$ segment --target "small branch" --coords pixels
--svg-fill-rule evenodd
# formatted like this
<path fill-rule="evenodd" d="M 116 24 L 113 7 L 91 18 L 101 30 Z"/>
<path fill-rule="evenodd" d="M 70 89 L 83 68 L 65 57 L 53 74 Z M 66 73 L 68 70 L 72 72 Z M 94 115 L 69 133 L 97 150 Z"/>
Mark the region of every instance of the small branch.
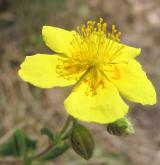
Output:
<path fill-rule="evenodd" d="M 75 119 L 70 116 L 69 115 L 63 127 L 59 133 L 58 134 L 55 140 L 55 144 L 51 144 L 49 145 L 44 149 L 40 151 L 34 156 L 29 158 L 29 159 L 34 160 L 39 158 L 45 154 L 49 151 L 55 146 L 52 145 L 56 145 L 59 141 L 60 140 L 64 140 L 63 138 L 68 134 L 70 133 L 70 129 L 68 128 L 71 128 L 70 125 L 72 122 L 73 126 L 76 121 Z M 0 165 L 23 165 L 23 161 L 10 158 L 7 158 L 3 160 L 0 160 Z M 4 141 L 4 139 L 6 139 L 10 137 L 12 135 L 13 131 L 10 131 L 9 133 L 4 136 L 0 142 L 3 143 Z M 23 124 L 19 126 L 19 127 L 23 127 Z"/>
<path fill-rule="evenodd" d="M 69 115 L 63 127 L 59 133 L 58 134 L 57 139 L 55 139 L 55 143 L 54 145 L 64 138 L 64 136 L 68 134 L 69 133 L 68 129 L 69 130 L 71 122 L 73 122 L 74 125 L 75 120 L 76 119 L 74 119 L 70 116 Z M 23 165 L 23 161 L 19 160 L 11 159 L 7 159 L 5 160 L 0 160 L 0 165 Z M 45 154 L 51 149 L 54 147 L 53 144 L 48 145 L 45 149 L 39 151 L 36 155 L 29 158 L 29 159 L 34 160 L 39 158 Z M 9 132 L 5 137 L 5 139 L 11 136 L 12 132 Z"/>
<path fill-rule="evenodd" d="M 57 136 L 55 140 L 55 144 L 51 144 L 44 149 L 40 151 L 38 152 L 40 153 L 38 153 L 34 156 L 30 158 L 30 159 L 34 160 L 39 158 L 49 151 L 55 146 L 52 145 L 56 145 L 56 144 L 60 139 L 64 139 L 63 138 L 68 132 L 67 131 L 69 127 L 71 122 L 73 121 L 74 124 L 75 120 L 76 119 L 74 119 L 70 116 L 69 115 L 63 127 Z"/>

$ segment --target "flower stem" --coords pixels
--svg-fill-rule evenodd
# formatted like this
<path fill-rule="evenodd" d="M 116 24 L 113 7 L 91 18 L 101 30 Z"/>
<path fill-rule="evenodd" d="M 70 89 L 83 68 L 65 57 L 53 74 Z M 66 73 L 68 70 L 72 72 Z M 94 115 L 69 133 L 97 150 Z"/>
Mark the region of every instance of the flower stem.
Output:
<path fill-rule="evenodd" d="M 70 125 L 73 120 L 74 119 L 70 116 L 69 115 L 64 125 L 59 134 L 59 136 L 62 136 L 68 129 Z"/>

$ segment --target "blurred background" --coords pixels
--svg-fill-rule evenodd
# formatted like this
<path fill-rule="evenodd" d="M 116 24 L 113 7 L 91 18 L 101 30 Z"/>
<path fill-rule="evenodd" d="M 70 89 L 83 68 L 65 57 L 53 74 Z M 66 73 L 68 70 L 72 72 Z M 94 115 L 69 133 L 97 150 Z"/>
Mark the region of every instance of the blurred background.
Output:
<path fill-rule="evenodd" d="M 156 87 L 157 93 L 159 93 L 160 73 L 160 0 L 70 0 L 0 0 L 0 142 L 4 140 L 12 128 L 16 127 L 20 127 L 35 139 L 40 139 L 39 147 L 44 146 L 48 142 L 46 138 L 40 135 L 39 131 L 43 126 L 48 127 L 55 131 L 59 130 L 64 122 L 67 115 L 63 107 L 63 101 L 70 91 L 70 88 L 63 89 L 57 88 L 49 90 L 45 90 L 39 89 L 20 80 L 17 73 L 20 64 L 24 59 L 26 55 L 31 55 L 38 52 L 45 53 L 51 53 L 42 40 L 41 31 L 43 25 L 47 25 L 56 26 L 70 30 L 83 23 L 88 19 L 95 20 L 101 17 L 110 24 L 115 24 L 122 33 L 122 42 L 132 46 L 142 48 L 142 54 L 138 59 L 142 64 L 150 79 Z M 71 149 L 53 162 L 50 162 L 46 165 L 137 165 L 160 165 L 160 103 L 154 106 L 142 106 L 139 104 L 130 104 L 131 110 L 129 115 L 133 122 L 136 132 L 134 135 L 124 138 L 117 137 L 110 135 L 105 131 L 104 126 L 84 123 L 88 125 L 93 133 L 96 143 L 96 149 L 93 158 L 87 162 L 82 159 L 74 153 Z M 158 102 L 160 97 L 158 94 Z"/>

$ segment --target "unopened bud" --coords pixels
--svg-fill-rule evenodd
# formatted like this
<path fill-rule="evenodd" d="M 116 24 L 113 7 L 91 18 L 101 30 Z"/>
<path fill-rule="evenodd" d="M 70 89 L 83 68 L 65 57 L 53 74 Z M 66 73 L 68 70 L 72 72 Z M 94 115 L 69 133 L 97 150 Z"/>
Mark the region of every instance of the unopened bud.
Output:
<path fill-rule="evenodd" d="M 118 136 L 125 136 L 130 135 L 134 133 L 134 129 L 131 122 L 125 117 L 120 119 L 119 119 L 116 121 L 107 125 L 107 130 L 110 134 Z"/>
<path fill-rule="evenodd" d="M 73 128 L 73 129 L 71 133 L 71 144 L 74 151 L 82 157 L 87 160 L 89 160 L 92 156 L 94 149 L 94 141 L 92 136 L 89 130 L 83 126 L 79 124 L 76 124 Z"/>

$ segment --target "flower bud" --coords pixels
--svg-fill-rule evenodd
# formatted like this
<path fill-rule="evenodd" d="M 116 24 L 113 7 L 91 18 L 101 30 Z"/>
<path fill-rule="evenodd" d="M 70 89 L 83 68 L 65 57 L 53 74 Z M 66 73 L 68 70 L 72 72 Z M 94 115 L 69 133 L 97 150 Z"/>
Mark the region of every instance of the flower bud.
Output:
<path fill-rule="evenodd" d="M 73 129 L 71 133 L 71 144 L 74 151 L 82 157 L 87 160 L 89 160 L 92 156 L 94 149 L 94 141 L 92 136 L 89 130 L 83 126 L 79 124 L 76 124 L 73 128 Z"/>
<path fill-rule="evenodd" d="M 134 129 L 131 122 L 125 117 L 120 119 L 119 119 L 116 121 L 107 125 L 107 130 L 110 134 L 118 136 L 125 136 L 130 135 L 134 133 Z"/>

